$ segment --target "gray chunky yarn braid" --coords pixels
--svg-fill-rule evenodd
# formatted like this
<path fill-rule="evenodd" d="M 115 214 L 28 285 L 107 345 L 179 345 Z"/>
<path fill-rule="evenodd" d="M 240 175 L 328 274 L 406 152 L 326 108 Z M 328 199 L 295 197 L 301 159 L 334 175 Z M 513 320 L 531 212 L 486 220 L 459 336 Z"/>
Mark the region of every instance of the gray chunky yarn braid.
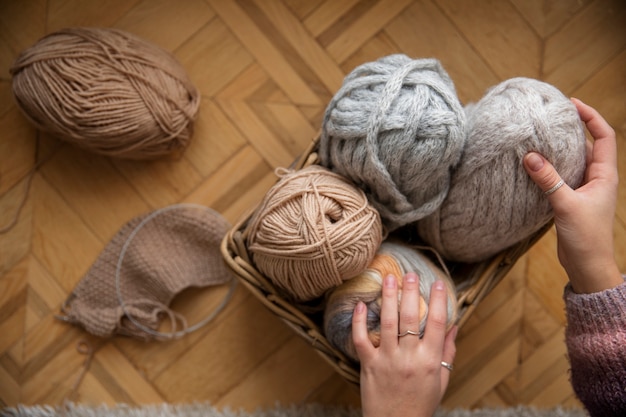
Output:
<path fill-rule="evenodd" d="M 346 78 L 326 109 L 320 141 L 319 153 L 321 164 L 348 178 L 365 191 L 371 204 L 378 210 L 386 227 L 391 230 L 416 221 L 432 213 L 444 200 L 450 184 L 450 171 L 459 161 L 465 138 L 465 114 L 459 101 L 452 81 L 437 59 L 413 59 L 397 53 L 355 68 Z"/>
<path fill-rule="evenodd" d="M 522 160 L 527 151 L 536 151 L 544 155 L 554 166 L 568 185 L 575 189 L 582 183 L 585 167 L 585 134 L 575 106 L 555 87 L 537 80 L 526 78 L 515 78 L 503 82 L 491 89 L 478 103 L 466 107 L 468 126 L 468 135 L 464 152 L 458 167 L 453 174 L 448 196 L 438 210 L 417 224 L 419 236 L 449 260 L 468 262 L 482 261 L 533 234 L 549 221 L 553 215 L 547 199 L 523 169 Z"/>

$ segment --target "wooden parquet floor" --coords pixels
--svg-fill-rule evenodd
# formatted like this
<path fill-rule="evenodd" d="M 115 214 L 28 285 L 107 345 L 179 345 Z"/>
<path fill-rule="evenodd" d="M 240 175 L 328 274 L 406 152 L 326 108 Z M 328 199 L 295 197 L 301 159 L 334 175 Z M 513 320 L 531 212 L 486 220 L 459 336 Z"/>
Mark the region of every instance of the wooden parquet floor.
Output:
<path fill-rule="evenodd" d="M 490 86 L 515 75 L 542 79 L 598 108 L 618 132 L 620 167 L 626 167 L 626 3 L 621 0 L 111 0 L 0 0 L 0 226 L 11 221 L 26 190 L 30 170 L 40 161 L 18 222 L 9 232 L 0 235 L 0 405 L 57 404 L 66 399 L 83 368 L 85 357 L 77 351 L 77 343 L 86 336 L 96 352 L 73 400 L 88 403 L 210 402 L 218 406 L 252 409 L 260 406 L 317 401 L 332 404 L 359 404 L 358 394 L 307 344 L 240 285 L 225 311 L 206 327 L 178 341 L 145 343 L 122 338 L 99 340 L 54 318 L 64 300 L 118 229 L 134 216 L 177 202 L 193 202 L 211 206 L 232 222 L 258 202 L 275 180 L 274 168 L 288 165 L 306 147 L 319 128 L 325 106 L 347 73 L 357 65 L 394 52 L 440 59 L 452 77 L 463 103 L 478 100 Z M 34 130 L 14 105 L 8 69 L 18 54 L 45 34 L 69 26 L 105 26 L 128 30 L 173 52 L 203 94 L 194 140 L 181 159 L 150 162 L 128 162 L 89 154 Z M 566 278 L 556 258 L 553 230 L 531 249 L 483 302 L 459 334 L 457 362 L 443 405 L 469 407 L 527 404 L 543 407 L 559 405 L 579 407 L 568 381 L 568 364 L 563 340 L 564 312 L 561 296 Z M 175 306 L 194 323 L 212 310 L 223 293 L 217 290 L 185 295 Z M 626 271 L 626 172 L 622 169 L 615 233 L 619 267 Z"/>

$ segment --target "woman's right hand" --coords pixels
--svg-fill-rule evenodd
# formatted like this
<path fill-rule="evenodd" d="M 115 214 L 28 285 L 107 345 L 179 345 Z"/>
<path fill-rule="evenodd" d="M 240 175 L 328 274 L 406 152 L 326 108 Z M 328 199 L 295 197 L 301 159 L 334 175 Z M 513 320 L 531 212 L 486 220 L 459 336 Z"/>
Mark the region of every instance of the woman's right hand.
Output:
<path fill-rule="evenodd" d="M 396 277 L 391 275 L 385 278 L 383 284 L 380 323 L 380 346 L 375 347 L 369 338 L 367 327 L 367 308 L 362 301 L 357 304 L 353 317 L 353 339 L 361 364 L 361 396 L 363 416 L 386 417 L 432 417 L 446 390 L 452 368 L 456 351 L 455 340 L 457 329 L 456 325 L 447 332 L 447 291 L 444 282 L 436 281 L 431 288 L 428 315 L 423 337 L 419 337 L 420 311 L 419 277 L 411 271 L 403 277 L 402 296 L 398 307 L 398 289 Z"/>
<path fill-rule="evenodd" d="M 588 293 L 597 292 L 623 284 L 624 280 L 620 273 L 614 256 L 613 224 L 615 213 L 618 180 L 616 136 L 614 131 L 596 110 L 576 99 L 572 99 L 582 120 L 595 140 L 587 144 L 587 165 L 583 185 L 574 191 L 566 184 L 546 196 L 554 210 L 558 244 L 558 258 L 568 275 L 573 290 L 578 293 Z M 532 180 L 545 192 L 556 186 L 562 178 L 553 166 L 540 154 L 532 152 L 525 156 L 524 161 L 525 168 Z"/>

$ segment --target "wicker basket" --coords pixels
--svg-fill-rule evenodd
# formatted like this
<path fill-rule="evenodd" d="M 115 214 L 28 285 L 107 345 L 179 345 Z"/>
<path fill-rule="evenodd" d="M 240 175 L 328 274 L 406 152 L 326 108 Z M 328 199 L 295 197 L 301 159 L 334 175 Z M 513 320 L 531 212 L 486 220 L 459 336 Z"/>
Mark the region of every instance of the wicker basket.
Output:
<path fill-rule="evenodd" d="M 222 241 L 221 250 L 227 265 L 231 268 L 238 278 L 259 300 L 303 338 L 349 382 L 355 385 L 359 385 L 359 366 L 331 345 L 323 333 L 323 312 L 321 302 L 306 305 L 293 303 L 261 273 L 255 268 L 247 251 L 246 244 L 248 230 L 247 226 L 253 211 L 236 223 Z M 525 252 L 551 228 L 552 223 L 545 226 L 532 236 L 523 241 L 483 262 L 472 264 L 446 263 L 445 267 L 451 275 L 454 281 L 464 283 L 457 286 L 458 312 L 458 327 L 463 326 L 475 308 L 508 272 Z M 318 162 L 316 151 L 320 137 L 316 137 L 305 151 L 289 168 L 297 170 Z"/>

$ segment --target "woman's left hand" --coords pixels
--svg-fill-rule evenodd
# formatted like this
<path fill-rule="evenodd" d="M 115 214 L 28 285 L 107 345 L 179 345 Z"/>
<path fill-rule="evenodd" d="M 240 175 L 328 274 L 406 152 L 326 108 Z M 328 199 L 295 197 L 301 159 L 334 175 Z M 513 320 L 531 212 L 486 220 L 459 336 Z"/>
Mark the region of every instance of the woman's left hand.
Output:
<path fill-rule="evenodd" d="M 392 276 L 385 277 L 382 291 L 380 345 L 376 348 L 369 339 L 366 324 L 366 306 L 361 302 L 356 306 L 353 317 L 353 340 L 361 365 L 361 398 L 364 417 L 381 417 L 385 416 L 402 417 L 409 416 L 413 417 L 432 416 L 439 404 L 446 390 L 451 372 L 443 363 L 452 364 L 456 353 L 455 340 L 457 329 L 456 325 L 447 333 L 447 297 L 445 285 L 442 281 L 435 282 L 431 289 L 427 322 L 423 338 L 412 334 L 401 335 L 408 331 L 418 333 L 420 321 L 419 306 L 419 284 L 417 274 L 409 273 L 403 277 L 402 296 L 398 313 L 398 289 L 396 277 Z"/>

